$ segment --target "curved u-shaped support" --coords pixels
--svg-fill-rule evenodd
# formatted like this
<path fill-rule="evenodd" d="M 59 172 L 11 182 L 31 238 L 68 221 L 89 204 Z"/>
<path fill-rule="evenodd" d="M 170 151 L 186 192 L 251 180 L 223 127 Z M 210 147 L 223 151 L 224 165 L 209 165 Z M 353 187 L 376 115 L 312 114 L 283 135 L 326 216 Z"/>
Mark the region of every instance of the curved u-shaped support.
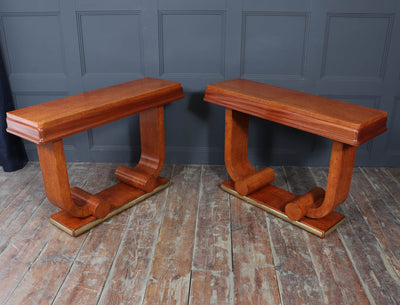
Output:
<path fill-rule="evenodd" d="M 275 178 L 275 172 L 270 168 L 266 168 L 260 171 L 257 171 L 253 168 L 248 159 L 248 131 L 249 119 L 248 115 L 228 108 L 226 108 L 225 119 L 225 165 L 230 176 L 235 183 L 235 188 L 239 194 L 244 196 L 255 191 L 272 182 Z"/>
<path fill-rule="evenodd" d="M 118 167 L 115 173 L 116 178 L 122 182 L 143 190 L 147 192 L 153 191 L 158 182 L 158 177 L 163 167 L 165 156 L 164 116 L 163 107 L 161 106 L 156 108 L 150 109 L 140 113 L 140 127 L 141 149 L 141 156 L 138 164 L 132 169 L 122 166 Z"/>
<path fill-rule="evenodd" d="M 233 181 L 239 180 L 256 172 L 248 160 L 248 133 L 249 117 L 247 114 L 232 110 L 233 109 L 226 108 L 225 113 L 225 164 L 228 172 Z"/>
<path fill-rule="evenodd" d="M 327 184 L 325 196 L 322 204 L 318 207 L 311 207 L 307 212 L 306 216 L 312 218 L 321 218 L 327 215 L 339 205 L 345 201 L 348 195 L 350 188 L 356 152 L 357 147 L 334 141 L 332 147 L 331 157 Z"/>
<path fill-rule="evenodd" d="M 311 218 L 321 218 L 327 215 L 339 205 L 345 201 L 348 195 L 350 189 L 352 174 L 356 152 L 356 147 L 335 141 L 332 143 L 332 150 L 327 185 L 325 194 L 319 191 L 317 196 L 304 196 L 306 195 L 312 192 L 312 191 L 296 199 L 285 206 L 285 212 L 291 220 L 299 220 L 304 216 Z"/>
<path fill-rule="evenodd" d="M 100 202 L 91 201 L 91 204 L 73 200 L 70 186 L 68 176 L 62 139 L 55 142 L 37 146 L 40 163 L 46 194 L 49 200 L 64 211 L 75 217 L 84 218 L 93 215 L 100 218 L 104 213 L 100 210 L 108 210 L 103 207 Z"/>
<path fill-rule="evenodd" d="M 80 218 L 85 218 L 92 215 L 97 218 L 103 218 L 111 211 L 111 204 L 77 187 L 70 187 L 62 140 L 61 140 L 43 145 L 37 145 L 44 184 L 47 197 L 54 204 L 72 216 Z M 133 186 L 147 192 L 152 192 L 159 184 L 159 175 L 162 169 L 165 157 L 164 126 L 163 105 L 155 108 L 144 111 L 140 113 L 140 123 L 141 145 L 142 150 L 141 157 L 137 166 L 133 170 L 122 166 L 117 169 L 115 175 L 120 181 Z"/>

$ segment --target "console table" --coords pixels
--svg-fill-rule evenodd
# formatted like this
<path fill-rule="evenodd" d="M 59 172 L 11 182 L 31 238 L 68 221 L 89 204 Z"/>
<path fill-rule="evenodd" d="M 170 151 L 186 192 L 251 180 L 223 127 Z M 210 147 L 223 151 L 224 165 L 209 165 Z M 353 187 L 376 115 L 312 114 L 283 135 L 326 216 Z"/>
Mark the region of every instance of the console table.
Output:
<path fill-rule="evenodd" d="M 111 217 L 167 187 L 169 183 L 168 179 L 158 177 L 163 167 L 165 154 L 163 105 L 183 98 L 183 91 L 180 83 L 171 81 L 151 78 L 144 78 L 125 83 L 76 95 L 29 107 L 13 111 L 7 113 L 8 132 L 16 135 L 37 144 L 37 148 L 46 194 L 50 202 L 59 207 L 61 211 L 51 216 L 50 221 L 58 227 L 73 236 L 77 236 Z M 116 178 L 121 182 L 94 195 L 87 192 L 77 187 L 70 187 L 62 140 L 66 137 L 131 115 L 139 113 L 140 119 L 141 156 L 138 165 L 132 169 L 122 166 L 118 167 L 115 173 Z"/>
<path fill-rule="evenodd" d="M 349 192 L 357 145 L 358 146 L 386 131 L 387 114 L 383 111 L 322 97 L 242 79 L 235 79 L 208 85 L 204 99 L 205 101 L 225 107 L 225 164 L 231 179 L 221 185 L 222 189 L 293 224 L 310 232 L 322 238 L 334 230 L 344 219 L 343 215 L 332 210 L 345 201 Z M 333 140 L 327 185 L 325 190 L 319 187 L 313 189 L 305 194 L 299 196 L 277 187 L 271 184 L 275 177 L 274 171 L 269 167 L 257 172 L 251 165 L 248 159 L 248 127 L 249 115 L 255 116 L 328 138 Z"/>

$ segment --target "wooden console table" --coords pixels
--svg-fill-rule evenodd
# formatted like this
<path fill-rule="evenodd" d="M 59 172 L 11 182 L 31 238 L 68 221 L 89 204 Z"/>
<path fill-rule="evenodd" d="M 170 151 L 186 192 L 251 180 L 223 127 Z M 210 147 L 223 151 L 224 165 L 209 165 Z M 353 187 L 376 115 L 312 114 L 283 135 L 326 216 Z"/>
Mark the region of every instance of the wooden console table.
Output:
<path fill-rule="evenodd" d="M 169 183 L 168 179 L 158 177 L 163 167 L 165 154 L 163 105 L 174 101 L 183 98 L 183 91 L 180 83 L 171 81 L 151 78 L 144 78 L 138 80 L 84 93 L 13 111 L 7 113 L 8 132 L 16 135 L 37 144 L 37 147 L 46 194 L 51 202 L 62 209 L 61 211 L 51 216 L 50 221 L 63 230 L 73 236 L 77 236 L 109 218 L 167 187 Z M 138 165 L 132 169 L 122 166 L 118 167 L 115 173 L 116 178 L 122 182 L 93 195 L 77 187 L 70 187 L 65 158 L 62 139 L 71 135 L 132 115 L 140 112 L 141 156 Z"/>
<path fill-rule="evenodd" d="M 208 85 L 204 100 L 221 106 L 226 107 L 225 124 L 225 163 L 229 174 L 232 179 L 223 183 L 221 187 L 226 191 L 291 223 L 323 238 L 337 227 L 344 219 L 343 215 L 332 210 L 345 201 L 349 192 L 357 145 L 358 146 L 386 131 L 387 114 L 383 111 L 281 88 L 243 79 L 236 79 Z M 299 196 L 270 184 L 275 179 L 275 173 L 270 167 L 257 172 L 251 165 L 248 159 L 248 115 L 255 116 L 322 136 L 333 140 L 327 185 L 325 191 L 318 187 L 303 195 Z"/>

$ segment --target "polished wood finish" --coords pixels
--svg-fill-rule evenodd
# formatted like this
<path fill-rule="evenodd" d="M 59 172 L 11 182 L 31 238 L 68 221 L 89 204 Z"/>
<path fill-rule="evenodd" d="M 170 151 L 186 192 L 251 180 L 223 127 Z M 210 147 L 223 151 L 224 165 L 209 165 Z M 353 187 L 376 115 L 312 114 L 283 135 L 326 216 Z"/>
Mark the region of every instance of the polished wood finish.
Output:
<path fill-rule="evenodd" d="M 344 143 L 355 146 L 360 145 L 386 131 L 387 113 L 383 111 L 309 94 L 242 79 L 236 79 L 208 85 L 204 100 L 228 108 L 299 129 Z"/>
<path fill-rule="evenodd" d="M 264 169 L 256 172 L 242 179 L 235 182 L 235 188 L 240 195 L 244 196 L 255 191 L 272 182 L 275 178 L 275 172 L 270 168 L 264 168 Z"/>
<path fill-rule="evenodd" d="M 249 120 L 246 114 L 226 108 L 225 115 L 225 162 L 227 170 L 230 176 L 235 182 L 236 190 L 242 195 L 246 195 L 268 184 L 274 180 L 275 175 L 272 169 L 266 168 L 262 171 L 257 171 L 253 168 L 248 159 L 248 124 Z"/>
<path fill-rule="evenodd" d="M 325 196 L 325 192 L 321 187 L 317 187 L 303 195 L 299 196 L 293 200 L 289 203 L 285 205 L 285 213 L 291 220 L 298 221 L 304 217 L 309 209 L 314 205 L 319 205 L 321 204 L 320 200 L 323 200 L 324 194 Z"/>
<path fill-rule="evenodd" d="M 241 199 L 278 217 L 321 238 L 323 238 L 332 233 L 344 220 L 344 215 L 333 211 L 323 218 L 315 219 L 304 217 L 296 221 L 291 219 L 285 212 L 285 205 L 298 197 L 296 195 L 273 185 L 269 185 L 250 194 L 245 196 L 240 195 L 235 189 L 232 179 L 224 182 L 221 186 L 223 190 Z"/>
<path fill-rule="evenodd" d="M 133 170 L 123 166 L 117 168 L 115 175 L 118 180 L 150 193 L 157 185 L 157 180 L 163 166 L 165 157 L 165 149 L 164 122 L 163 107 L 158 107 L 140 113 L 140 131 L 142 151 L 138 165 Z"/>
<path fill-rule="evenodd" d="M 144 78 L 76 95 L 13 111 L 7 113 L 7 131 L 23 138 L 37 144 L 44 144 L 56 141 L 77 133 L 83 131 L 150 109 L 158 107 L 174 101 L 183 98 L 182 88 L 178 82 L 171 81 L 152 78 Z"/>
<path fill-rule="evenodd" d="M 163 166 L 165 157 L 164 122 L 163 105 L 179 99 L 183 97 L 182 89 L 179 83 L 171 81 L 149 78 L 145 78 L 85 93 L 14 111 L 7 113 L 8 132 L 20 136 L 37 144 L 38 151 L 46 193 L 50 201 L 63 210 L 51 216 L 51 222 L 71 235 L 76 236 L 137 203 L 168 186 L 168 180 L 159 176 Z M 116 169 L 115 176 L 121 182 L 97 194 L 93 195 L 77 187 L 70 187 L 62 140 L 62 138 L 136 113 L 140 115 L 141 157 L 136 167 L 132 169 L 122 166 Z"/>
<path fill-rule="evenodd" d="M 387 118 L 386 112 L 378 110 L 273 86 L 243 79 L 235 79 L 214 84 L 208 85 L 204 100 L 225 107 L 225 162 L 227 170 L 232 180 L 223 184 L 222 188 L 228 192 L 237 196 L 319 236 L 324 237 L 337 227 L 343 220 L 344 216 L 332 210 L 345 201 L 349 193 L 357 146 L 362 144 L 387 130 L 386 124 Z M 267 168 L 257 172 L 251 165 L 248 159 L 248 128 L 249 114 L 329 138 L 333 140 L 326 192 L 320 188 L 315 188 L 303 195 L 298 196 L 270 185 L 275 178 L 275 174 L 272 169 Z"/>
<path fill-rule="evenodd" d="M 148 192 L 132 187 L 123 183 L 116 184 L 94 195 L 87 193 L 90 197 L 93 197 L 100 201 L 108 204 L 111 207 L 99 217 L 94 214 L 85 218 L 81 218 L 75 217 L 63 210 L 50 216 L 50 222 L 62 230 L 75 237 L 78 236 L 110 218 L 144 200 L 169 186 L 169 180 L 165 178 L 159 178 L 159 184 L 152 191 Z M 87 198 L 84 198 L 84 205 L 88 203 Z"/>
<path fill-rule="evenodd" d="M 41 167 L 43 180 L 47 196 L 50 202 L 69 213 L 73 216 L 78 217 L 87 217 L 91 215 L 91 213 L 89 205 L 83 205 L 77 204 L 72 199 L 67 169 L 62 141 L 56 141 L 56 142 L 37 146 L 38 153 Z"/>
<path fill-rule="evenodd" d="M 41 304 L 46 305 L 72 304 L 101 305 L 136 304 L 150 303 L 151 297 L 148 285 L 153 285 L 151 290 L 170 299 L 162 304 L 207 304 L 230 305 L 261 304 L 375 304 L 398 305 L 400 298 L 400 234 L 400 168 L 355 167 L 351 189 L 347 202 L 337 207 L 347 218 L 328 238 L 321 239 L 298 228 L 226 192 L 215 186 L 229 179 L 224 165 L 164 165 L 161 175 L 171 181 L 171 186 L 76 238 L 72 238 L 46 221 L 50 212 L 56 212 L 58 208 L 47 201 L 42 182 L 39 163 L 30 161 L 24 169 L 10 173 L 0 171 L 0 261 L 0 304 L 9 305 Z M 95 194 L 118 182 L 114 175 L 115 168 L 122 164 L 68 162 L 70 183 Z M 273 185 L 297 194 L 305 193 L 315 186 L 327 184 L 328 167 L 272 167 L 276 175 Z M 173 302 L 182 296 L 186 296 L 181 303 Z M 158 263 L 167 264 L 169 268 L 162 269 Z"/>

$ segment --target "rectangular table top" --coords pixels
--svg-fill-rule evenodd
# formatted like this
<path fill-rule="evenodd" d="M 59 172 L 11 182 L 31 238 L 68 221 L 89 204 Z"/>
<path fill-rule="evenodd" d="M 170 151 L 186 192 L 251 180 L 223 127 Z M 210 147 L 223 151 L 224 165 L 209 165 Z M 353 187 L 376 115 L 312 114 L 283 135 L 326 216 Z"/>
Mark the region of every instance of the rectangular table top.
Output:
<path fill-rule="evenodd" d="M 152 78 L 144 78 L 88 92 L 12 111 L 7 113 L 8 132 L 19 136 L 37 144 L 44 144 L 56 141 L 70 135 L 102 125 L 152 108 L 166 104 L 179 99 L 183 98 L 183 91 L 180 83 L 172 81 Z"/>
<path fill-rule="evenodd" d="M 299 129 L 344 143 L 355 146 L 360 145 L 386 131 L 387 113 L 384 111 L 323 97 L 243 79 L 234 79 L 208 85 L 204 99 L 205 101 L 238 111 Z"/>

